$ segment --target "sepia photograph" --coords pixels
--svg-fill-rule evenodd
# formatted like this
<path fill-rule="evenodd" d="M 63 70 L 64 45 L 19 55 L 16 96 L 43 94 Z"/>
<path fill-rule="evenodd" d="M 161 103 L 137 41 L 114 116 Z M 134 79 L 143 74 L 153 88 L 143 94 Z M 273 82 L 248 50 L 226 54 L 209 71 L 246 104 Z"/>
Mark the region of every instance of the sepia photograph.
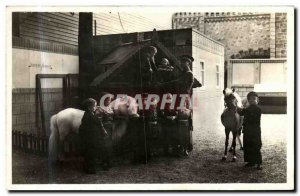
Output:
<path fill-rule="evenodd" d="M 178 191 L 210 191 L 223 190 L 290 191 L 295 190 L 295 108 L 294 16 L 295 8 L 291 6 L 281 7 L 194 7 L 166 6 L 162 7 L 148 6 L 42 7 L 6 6 L 6 13 L 6 108 L 6 169 L 7 190 L 94 190 L 117 191 L 127 190 Z"/>

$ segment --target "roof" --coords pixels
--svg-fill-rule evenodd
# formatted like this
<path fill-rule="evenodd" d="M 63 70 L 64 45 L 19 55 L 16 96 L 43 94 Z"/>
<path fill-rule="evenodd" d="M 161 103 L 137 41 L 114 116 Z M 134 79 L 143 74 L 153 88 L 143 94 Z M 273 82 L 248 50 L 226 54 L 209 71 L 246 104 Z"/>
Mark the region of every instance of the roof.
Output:
<path fill-rule="evenodd" d="M 100 66 L 109 65 L 108 70 L 94 78 L 94 79 L 90 85 L 93 86 L 97 86 L 103 84 L 105 80 L 111 76 L 114 72 L 121 67 L 126 64 L 126 62 L 138 52 L 145 47 L 152 45 L 156 47 L 161 51 L 162 51 L 167 58 L 173 62 L 176 67 L 180 70 L 181 70 L 180 63 L 176 57 L 164 46 L 160 42 L 156 41 L 146 40 L 145 41 L 130 43 L 120 45 L 117 47 L 107 56 L 99 63 L 96 65 Z M 199 81 L 195 79 L 193 87 L 193 88 L 197 87 L 201 87 L 201 85 Z"/>
<path fill-rule="evenodd" d="M 146 43 L 148 42 L 142 44 L 134 43 L 120 45 L 98 64 L 96 65 L 101 66 L 106 65 L 110 65 L 110 66 L 106 72 L 99 75 L 95 78 L 91 84 L 91 86 L 95 86 L 100 84 L 126 62 L 129 59 L 134 55 L 141 49 L 147 45 L 150 45 Z"/>

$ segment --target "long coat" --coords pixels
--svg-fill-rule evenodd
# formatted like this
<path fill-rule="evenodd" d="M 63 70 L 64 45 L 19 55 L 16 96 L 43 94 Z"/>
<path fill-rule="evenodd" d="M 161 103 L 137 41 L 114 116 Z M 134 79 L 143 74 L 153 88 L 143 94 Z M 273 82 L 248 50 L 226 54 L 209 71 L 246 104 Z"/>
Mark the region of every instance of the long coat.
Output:
<path fill-rule="evenodd" d="M 240 111 L 240 115 L 244 116 L 243 130 L 244 136 L 243 135 L 244 151 L 244 158 L 245 162 L 248 162 L 260 164 L 262 163 L 262 158 L 260 150 L 262 146 L 261 135 L 261 129 L 260 125 L 261 117 L 261 109 L 256 105 L 250 105 L 249 107 L 244 109 Z"/>
<path fill-rule="evenodd" d="M 99 118 L 93 113 L 89 111 L 86 111 L 83 116 L 81 124 L 79 130 L 79 134 L 81 142 L 81 149 L 84 151 L 88 150 L 91 151 L 96 151 L 92 153 L 94 153 L 98 150 L 101 139 L 103 139 L 104 135 L 103 129 L 104 130 L 103 124 L 101 119 Z"/>

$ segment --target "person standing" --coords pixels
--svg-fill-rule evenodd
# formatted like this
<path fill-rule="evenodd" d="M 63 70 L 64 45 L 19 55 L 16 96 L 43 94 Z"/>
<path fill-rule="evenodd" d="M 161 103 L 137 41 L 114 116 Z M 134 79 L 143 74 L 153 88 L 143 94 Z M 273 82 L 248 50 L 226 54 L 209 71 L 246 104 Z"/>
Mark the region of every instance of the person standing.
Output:
<path fill-rule="evenodd" d="M 79 137 L 80 135 L 82 153 L 84 157 L 84 171 L 89 174 L 95 174 L 96 172 L 96 167 L 97 159 L 99 156 L 100 146 L 101 140 L 102 140 L 107 137 L 107 132 L 104 127 L 102 121 L 102 119 L 97 117 L 95 113 L 97 106 L 97 101 L 91 98 L 87 98 L 83 103 L 84 109 L 85 111 L 79 129 Z M 106 155 L 101 155 L 104 156 Z"/>
<path fill-rule="evenodd" d="M 251 167 L 256 165 L 256 169 L 260 170 L 262 169 L 261 163 L 262 165 L 262 160 L 261 149 L 262 145 L 261 134 L 261 125 L 260 127 L 261 119 L 261 110 L 258 106 L 259 97 L 258 96 L 256 92 L 252 91 L 247 94 L 247 99 L 249 103 L 248 107 L 239 111 L 240 115 L 244 116 L 243 133 L 244 133 L 243 137 L 244 151 L 244 161 L 248 163 L 244 166 L 247 167 Z"/>
<path fill-rule="evenodd" d="M 157 70 L 156 64 L 155 61 L 155 55 L 157 54 L 157 50 L 156 47 L 152 46 L 149 46 L 145 48 L 144 47 L 140 64 L 141 67 L 140 68 L 142 83 L 142 85 L 144 92 L 147 92 L 152 85 L 152 84 L 154 80 L 154 74 Z"/>

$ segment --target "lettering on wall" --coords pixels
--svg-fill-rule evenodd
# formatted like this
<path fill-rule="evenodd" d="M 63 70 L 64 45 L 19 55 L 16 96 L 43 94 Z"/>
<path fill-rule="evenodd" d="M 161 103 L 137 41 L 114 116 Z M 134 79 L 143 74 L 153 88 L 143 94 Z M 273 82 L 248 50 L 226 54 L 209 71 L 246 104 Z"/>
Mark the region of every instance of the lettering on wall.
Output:
<path fill-rule="evenodd" d="M 47 68 L 52 70 L 52 68 L 53 70 L 52 65 L 40 64 L 31 64 L 27 67 L 39 68 L 40 69 Z"/>

